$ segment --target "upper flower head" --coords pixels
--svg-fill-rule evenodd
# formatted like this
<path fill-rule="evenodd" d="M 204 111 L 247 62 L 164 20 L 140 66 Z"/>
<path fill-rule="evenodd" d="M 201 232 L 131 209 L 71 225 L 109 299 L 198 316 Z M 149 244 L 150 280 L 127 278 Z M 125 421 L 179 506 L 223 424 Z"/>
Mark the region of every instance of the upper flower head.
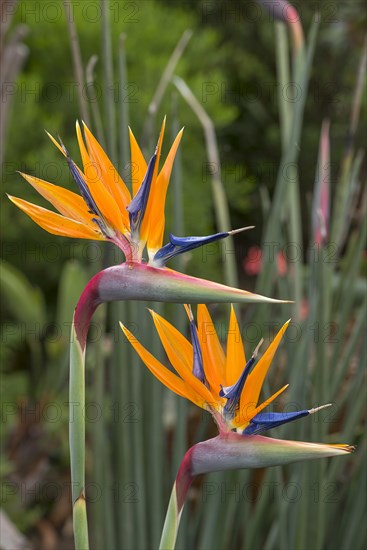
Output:
<path fill-rule="evenodd" d="M 180 238 L 170 235 L 170 242 L 162 248 L 165 222 L 164 212 L 167 189 L 176 153 L 183 133 L 183 129 L 178 133 L 160 170 L 159 168 L 165 125 L 164 119 L 154 154 L 147 164 L 139 145 L 130 129 L 132 197 L 128 188 L 99 143 L 83 122 L 83 137 L 80 125 L 76 122 L 76 132 L 84 170 L 79 168 L 71 158 L 60 138 L 60 144 L 49 134 L 50 138 L 64 156 L 74 180 L 79 188 L 80 196 L 73 192 L 30 175 L 21 174 L 36 190 L 58 210 L 59 214 L 12 196 L 8 197 L 39 225 L 52 234 L 78 238 L 112 241 L 123 250 L 127 261 L 141 261 L 143 250 L 147 246 L 150 264 L 162 268 L 170 258 L 182 252 L 225 237 L 234 232 L 225 232 L 206 237 L 194 237 Z"/>
<path fill-rule="evenodd" d="M 196 325 L 190 307 L 185 305 L 189 318 L 190 324 L 191 342 L 186 339 L 173 325 L 156 313 L 151 311 L 155 326 L 168 357 L 177 374 L 165 367 L 146 350 L 126 327 L 120 325 L 128 339 L 151 372 L 164 384 L 173 391 L 212 413 L 219 427 L 221 433 L 235 429 L 247 435 L 256 434 L 315 412 L 320 408 L 287 413 L 259 413 L 287 388 L 286 384 L 262 403 L 258 403 L 261 389 L 269 367 L 289 322 L 285 323 L 260 359 L 256 360 L 262 340 L 257 346 L 247 361 L 239 327 L 233 306 L 231 311 L 227 341 L 226 355 L 223 351 L 207 307 L 200 304 L 198 308 L 198 325 Z"/>

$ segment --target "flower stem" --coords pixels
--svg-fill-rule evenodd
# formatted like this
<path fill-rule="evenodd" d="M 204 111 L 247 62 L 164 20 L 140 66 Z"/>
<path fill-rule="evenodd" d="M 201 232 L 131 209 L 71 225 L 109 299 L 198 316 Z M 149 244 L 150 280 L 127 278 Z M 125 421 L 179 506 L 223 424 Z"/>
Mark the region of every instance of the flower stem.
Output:
<path fill-rule="evenodd" d="M 84 364 L 85 350 L 83 350 L 76 336 L 75 326 L 73 322 L 71 337 L 70 348 L 70 375 L 69 398 L 69 432 L 71 471 L 72 491 L 73 513 L 73 523 L 75 543 L 76 550 L 88 549 L 88 532 L 85 495 L 85 424 L 84 419 L 85 387 Z"/>
<path fill-rule="evenodd" d="M 178 510 L 177 502 L 177 498 L 176 481 L 175 482 L 172 491 L 167 511 L 163 529 L 159 549 L 162 550 L 173 550 L 175 546 L 181 514 Z"/>
<path fill-rule="evenodd" d="M 76 550 L 89 550 L 88 533 L 87 517 L 86 508 L 86 502 L 83 494 L 82 493 L 74 503 L 73 510 L 73 520 L 74 530 L 75 546 Z"/>
<path fill-rule="evenodd" d="M 187 494 L 192 482 L 193 477 L 191 473 L 191 456 L 193 448 L 190 448 L 186 453 L 182 461 L 174 483 L 168 507 L 160 541 L 159 550 L 174 550 L 178 532 L 181 517 Z"/>

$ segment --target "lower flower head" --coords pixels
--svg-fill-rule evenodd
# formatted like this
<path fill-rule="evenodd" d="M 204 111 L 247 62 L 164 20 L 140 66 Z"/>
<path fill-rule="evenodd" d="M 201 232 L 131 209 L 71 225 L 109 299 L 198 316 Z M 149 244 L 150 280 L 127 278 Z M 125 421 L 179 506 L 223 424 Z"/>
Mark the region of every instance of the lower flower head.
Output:
<path fill-rule="evenodd" d="M 176 373 L 166 367 L 141 345 L 127 328 L 121 325 L 126 336 L 145 364 L 160 381 L 177 394 L 188 399 L 200 407 L 211 412 L 217 423 L 221 433 L 235 430 L 248 435 L 258 434 L 269 429 L 316 412 L 319 408 L 287 413 L 260 413 L 285 390 L 288 385 L 282 387 L 264 401 L 259 403 L 259 397 L 264 380 L 271 363 L 290 321 L 286 322 L 258 360 L 258 355 L 262 341 L 256 346 L 250 358 L 246 359 L 245 352 L 239 327 L 234 308 L 231 308 L 226 354 L 223 350 L 207 307 L 201 303 L 198 307 L 198 321 L 196 325 L 190 306 L 185 306 L 189 318 L 190 326 L 191 342 L 163 317 L 150 310 L 155 326 L 168 358 Z"/>

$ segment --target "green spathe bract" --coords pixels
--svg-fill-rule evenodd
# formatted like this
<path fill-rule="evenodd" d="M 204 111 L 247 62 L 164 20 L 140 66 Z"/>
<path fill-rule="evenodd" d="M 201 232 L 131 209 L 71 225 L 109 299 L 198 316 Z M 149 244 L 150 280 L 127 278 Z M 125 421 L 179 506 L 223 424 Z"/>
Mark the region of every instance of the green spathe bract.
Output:
<path fill-rule="evenodd" d="M 257 435 L 253 436 L 248 436 L 229 431 L 220 433 L 217 437 L 198 443 L 188 450 L 183 459 L 173 487 L 160 542 L 160 550 L 174 550 L 181 517 L 187 493 L 194 477 L 198 475 L 221 471 L 260 468 L 283 465 L 301 461 L 330 457 L 346 455 L 355 449 L 348 445 L 331 445 L 275 439 Z"/>
<path fill-rule="evenodd" d="M 98 291 L 101 301 L 112 301 L 128 299 L 180 303 L 224 303 L 234 302 L 241 303 L 290 303 L 287 301 L 277 300 L 203 279 L 193 277 L 165 268 L 157 268 L 139 263 L 126 263 L 111 267 L 99 273 Z"/>
<path fill-rule="evenodd" d="M 261 468 L 289 464 L 295 462 L 348 454 L 353 448 L 346 445 L 332 445 L 304 442 L 281 440 L 258 435 L 248 436 L 231 432 L 225 436 L 220 435 L 212 439 L 199 443 L 193 448 L 192 456 L 192 474 L 195 475 L 225 470 L 234 470 L 248 468 Z"/>

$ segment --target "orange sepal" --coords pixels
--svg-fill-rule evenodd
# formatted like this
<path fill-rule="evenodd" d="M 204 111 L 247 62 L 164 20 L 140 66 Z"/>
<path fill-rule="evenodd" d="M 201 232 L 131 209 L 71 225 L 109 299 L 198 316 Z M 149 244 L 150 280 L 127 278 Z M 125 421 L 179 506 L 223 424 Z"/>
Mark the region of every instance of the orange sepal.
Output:
<path fill-rule="evenodd" d="M 115 199 L 107 189 L 101 180 L 100 175 L 100 170 L 97 164 L 91 160 L 87 151 L 78 122 L 76 125 L 76 132 L 84 169 L 84 174 L 81 173 L 95 202 L 103 216 L 109 223 L 110 226 L 118 230 L 119 232 L 124 233 L 127 229 L 123 222 L 122 214 Z"/>
<path fill-rule="evenodd" d="M 241 375 L 246 364 L 246 359 L 240 330 L 233 305 L 231 305 L 231 309 L 229 325 L 227 337 L 226 360 L 226 369 L 227 385 L 230 386 L 236 383 Z"/>
<path fill-rule="evenodd" d="M 172 145 L 165 162 L 157 178 L 156 183 L 152 192 L 150 219 L 149 233 L 147 243 L 148 248 L 154 254 L 158 249 L 162 247 L 163 241 L 165 222 L 165 215 L 164 215 L 166 196 L 174 161 L 183 133 L 183 128 L 176 137 Z"/>
<path fill-rule="evenodd" d="M 157 379 L 168 388 L 180 396 L 188 399 L 198 406 L 203 407 L 204 403 L 198 394 L 189 387 L 187 387 L 183 380 L 160 363 L 145 347 L 141 345 L 131 332 L 120 322 L 120 326 L 127 338 L 143 362 Z"/>
<path fill-rule="evenodd" d="M 285 323 L 269 346 L 264 354 L 257 363 L 248 377 L 241 395 L 240 403 L 240 407 L 244 406 L 248 403 L 256 404 L 258 401 L 263 382 L 277 349 L 290 322 L 290 320 Z"/>
<path fill-rule="evenodd" d="M 96 240 L 105 240 L 101 233 L 98 230 L 97 225 L 95 231 L 84 225 L 76 221 L 58 214 L 19 198 L 8 195 L 10 200 L 30 217 L 36 223 L 51 234 L 76 238 L 82 238 Z"/>
<path fill-rule="evenodd" d="M 146 242 L 149 236 L 151 224 L 153 208 L 154 196 L 156 194 L 157 184 L 158 171 L 161 153 L 166 121 L 166 117 L 164 117 L 156 148 L 156 160 L 153 173 L 150 191 L 149 195 L 146 210 L 142 222 L 140 232 L 140 237 L 141 241 Z"/>
<path fill-rule="evenodd" d="M 150 310 L 158 333 L 163 346 L 172 365 L 181 377 L 196 393 L 200 395 L 203 401 L 210 405 L 218 401 L 201 381 L 196 378 L 192 372 L 193 366 L 193 349 L 190 343 L 177 329 L 162 317 L 153 311 Z"/>
<path fill-rule="evenodd" d="M 131 200 L 131 195 L 125 183 L 117 171 L 109 158 L 97 140 L 83 121 L 84 134 L 89 154 L 91 158 L 99 167 L 101 171 L 101 179 L 104 184 L 116 201 L 121 211 L 124 223 L 128 228 L 129 224 L 128 213 L 126 209 Z"/>
<path fill-rule="evenodd" d="M 133 194 L 134 197 L 137 193 L 143 180 L 147 170 L 147 164 L 145 159 L 139 146 L 130 127 L 129 132 L 131 155 L 131 174 Z"/>
<path fill-rule="evenodd" d="M 62 187 L 55 185 L 33 176 L 19 172 L 20 175 L 31 185 L 63 215 L 87 225 L 92 229 L 96 230 L 96 224 L 92 221 L 92 217 L 82 197 Z"/>
<path fill-rule="evenodd" d="M 220 387 L 221 385 L 226 386 L 225 365 L 225 358 L 223 350 L 216 332 L 214 324 L 207 308 L 205 304 L 199 304 L 197 309 L 198 329 L 198 336 L 202 352 L 205 376 L 209 383 L 213 393 L 219 396 Z"/>

